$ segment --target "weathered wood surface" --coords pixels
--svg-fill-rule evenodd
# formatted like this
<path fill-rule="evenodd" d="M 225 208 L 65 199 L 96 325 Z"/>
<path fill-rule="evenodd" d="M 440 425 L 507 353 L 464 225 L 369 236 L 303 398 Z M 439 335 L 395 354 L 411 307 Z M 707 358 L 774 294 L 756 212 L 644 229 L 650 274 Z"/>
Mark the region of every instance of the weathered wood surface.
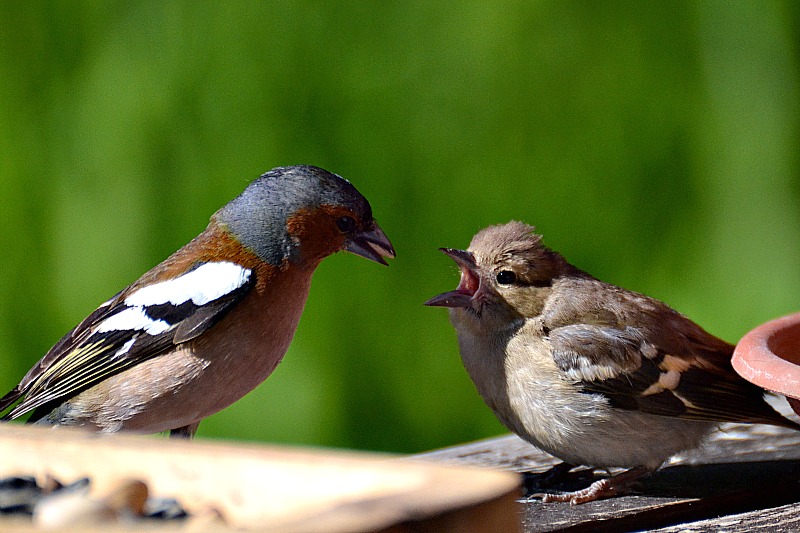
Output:
<path fill-rule="evenodd" d="M 642 531 L 668 527 L 667 531 L 718 531 L 725 523 L 724 530 L 733 532 L 762 530 L 779 531 L 778 527 L 786 527 L 785 531 L 796 531 L 800 513 L 800 443 L 800 433 L 770 426 L 726 424 L 703 447 L 672 458 L 659 472 L 643 480 L 636 494 L 575 506 L 557 503 L 545 504 L 536 499 L 520 500 L 523 516 L 523 528 L 527 532 L 564 531 Z M 543 472 L 560 461 L 536 449 L 515 436 L 506 436 L 421 454 L 421 458 L 452 464 L 494 467 L 520 472 Z M 584 487 L 595 477 L 591 471 L 573 473 L 569 482 L 554 488 L 562 490 L 573 490 Z"/>
<path fill-rule="evenodd" d="M 702 448 L 673 458 L 662 470 L 643 481 L 637 494 L 581 505 L 549 504 L 519 498 L 517 477 L 463 466 L 479 466 L 518 472 L 543 472 L 559 461 L 511 435 L 403 458 L 204 442 L 177 442 L 172 440 L 124 436 L 102 437 L 85 433 L 7 425 L 0 434 L 0 474 L 49 474 L 67 482 L 80 476 L 92 476 L 97 490 L 124 477 L 144 480 L 155 495 L 178 497 L 196 516 L 216 508 L 225 521 L 211 521 L 195 530 L 230 531 L 229 527 L 297 531 L 381 531 L 388 533 L 435 531 L 515 531 L 521 515 L 525 532 L 566 531 L 713 531 L 796 531 L 800 518 L 800 433 L 766 426 L 727 425 Z M 596 474 L 585 469 L 555 489 L 572 490 L 586 486 Z M 0 530 L 37 531 L 33 526 L 16 521 L 13 526 L 0 520 Z M 118 526 L 104 524 L 93 529 L 78 528 L 74 531 L 122 531 Z M 407 464 L 423 460 L 461 467 L 453 469 L 428 464 Z"/>
<path fill-rule="evenodd" d="M 65 483 L 89 476 L 92 490 L 100 495 L 124 479 L 140 480 L 153 496 L 175 498 L 194 516 L 212 515 L 221 518 L 195 530 L 206 531 L 257 530 L 289 533 L 372 532 L 499 531 L 519 531 L 518 499 L 520 476 L 511 473 L 433 464 L 419 461 L 398 461 L 391 457 L 376 454 L 197 441 L 123 435 L 104 436 L 63 428 L 56 429 L 5 424 L 0 429 L 0 477 L 21 475 L 54 478 Z M 21 526 L 18 519 L 12 529 L 0 519 L 0 531 L 36 531 L 35 525 Z M 73 527 L 83 531 L 116 531 L 113 524 L 102 523 L 91 527 Z M 159 527 L 148 523 L 148 531 L 174 531 L 175 523 Z"/>
<path fill-rule="evenodd" d="M 791 504 L 774 508 L 727 516 L 720 518 L 702 520 L 688 524 L 658 529 L 658 533 L 716 533 L 722 531 L 729 533 L 747 533 L 751 532 L 774 533 L 795 533 L 800 531 L 800 504 Z"/>

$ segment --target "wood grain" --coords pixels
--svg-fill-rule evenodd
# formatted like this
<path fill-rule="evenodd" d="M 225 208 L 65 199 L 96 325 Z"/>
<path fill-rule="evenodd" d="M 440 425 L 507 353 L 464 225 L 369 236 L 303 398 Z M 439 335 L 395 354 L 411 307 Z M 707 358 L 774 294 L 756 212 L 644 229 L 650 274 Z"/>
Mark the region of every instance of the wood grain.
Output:
<path fill-rule="evenodd" d="M 674 457 L 658 472 L 643 481 L 636 494 L 574 506 L 566 504 L 545 504 L 536 499 L 521 501 L 524 532 L 631 531 L 648 530 L 680 524 L 683 529 L 695 522 L 722 516 L 752 515 L 754 520 L 761 520 L 760 512 L 772 513 L 773 508 L 788 505 L 782 520 L 794 520 L 792 504 L 800 501 L 800 433 L 786 429 L 760 425 L 726 424 L 708 440 L 705 446 Z M 490 466 L 517 472 L 543 473 L 559 461 L 513 435 L 509 435 L 421 454 L 417 457 L 453 465 Z M 584 487 L 593 479 L 603 474 L 588 472 L 576 472 L 568 482 L 556 487 L 562 490 L 573 490 Z"/>
<path fill-rule="evenodd" d="M 94 493 L 101 494 L 122 479 L 138 479 L 145 483 L 153 496 L 177 498 L 192 515 L 203 515 L 218 510 L 227 526 L 239 529 L 267 529 L 289 533 L 403 531 L 401 527 L 413 525 L 415 531 L 434 531 L 445 523 L 459 531 L 481 531 L 481 523 L 498 524 L 508 531 L 519 530 L 519 512 L 514 502 L 519 495 L 519 475 L 468 467 L 456 467 L 418 461 L 398 461 L 391 457 L 374 454 L 274 447 L 121 435 L 101 435 L 63 428 L 43 428 L 4 424 L 0 436 L 0 476 L 24 475 L 51 476 L 65 483 L 88 476 Z M 438 525 L 432 530 L 429 521 Z"/>

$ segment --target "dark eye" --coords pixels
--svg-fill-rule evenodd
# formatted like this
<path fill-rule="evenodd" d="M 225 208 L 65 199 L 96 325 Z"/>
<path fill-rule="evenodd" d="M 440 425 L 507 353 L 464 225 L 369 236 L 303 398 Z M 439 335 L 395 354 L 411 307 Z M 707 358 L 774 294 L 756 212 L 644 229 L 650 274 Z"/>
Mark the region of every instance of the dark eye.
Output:
<path fill-rule="evenodd" d="M 509 285 L 515 283 L 517 279 L 516 274 L 512 271 L 505 270 L 507 271 L 500 271 L 496 276 L 496 280 L 498 284 L 505 285 Z"/>
<path fill-rule="evenodd" d="M 343 216 L 336 221 L 337 227 L 342 233 L 348 233 L 352 232 L 355 228 L 356 224 L 355 220 L 351 217 L 347 216 Z"/>

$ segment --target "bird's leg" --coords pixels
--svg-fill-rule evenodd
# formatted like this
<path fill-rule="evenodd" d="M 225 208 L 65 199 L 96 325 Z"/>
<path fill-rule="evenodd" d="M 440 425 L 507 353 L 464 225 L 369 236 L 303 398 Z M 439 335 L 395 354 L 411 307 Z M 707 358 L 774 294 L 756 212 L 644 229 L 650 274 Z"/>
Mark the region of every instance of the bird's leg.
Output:
<path fill-rule="evenodd" d="M 170 430 L 170 438 L 175 438 L 192 439 L 197 431 L 200 422 L 199 421 L 192 424 Z"/>
<path fill-rule="evenodd" d="M 628 492 L 633 484 L 640 478 L 648 473 L 652 472 L 652 468 L 642 467 L 635 467 L 614 476 L 593 482 L 588 488 L 576 491 L 559 494 L 541 494 L 542 503 L 561 502 L 568 503 L 575 505 L 610 497 Z"/>

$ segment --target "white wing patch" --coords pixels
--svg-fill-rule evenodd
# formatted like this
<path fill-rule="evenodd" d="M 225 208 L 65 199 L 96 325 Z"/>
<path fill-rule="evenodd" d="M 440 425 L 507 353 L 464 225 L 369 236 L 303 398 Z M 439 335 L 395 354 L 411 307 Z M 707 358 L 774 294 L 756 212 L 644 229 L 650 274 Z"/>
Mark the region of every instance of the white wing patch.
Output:
<path fill-rule="evenodd" d="M 194 306 L 199 307 L 214 301 L 238 289 L 247 283 L 252 271 L 232 262 L 213 262 L 202 264 L 190 272 L 178 277 L 141 288 L 129 295 L 124 301 L 126 307 L 99 323 L 92 333 L 103 333 L 115 331 L 143 331 L 150 335 L 159 335 L 171 329 L 177 325 L 148 315 L 148 309 L 152 306 L 179 306 L 190 302 Z M 117 355 L 123 355 L 132 347 L 132 341 L 128 341 L 120 350 Z"/>
<path fill-rule="evenodd" d="M 145 314 L 144 307 L 130 307 L 109 317 L 98 324 L 95 333 L 105 333 L 109 331 L 141 330 L 151 335 L 157 335 L 166 331 L 172 326 L 161 320 L 154 320 Z"/>
<path fill-rule="evenodd" d="M 128 352 L 138 338 L 138 335 L 134 335 L 131 339 L 126 342 L 121 348 L 114 353 L 114 357 L 120 357 Z"/>
<path fill-rule="evenodd" d="M 117 313 L 102 321 L 93 332 L 102 333 L 111 331 L 142 330 L 151 335 L 157 335 L 166 331 L 173 326 L 162 320 L 155 320 L 147 316 L 142 306 L 138 306 L 125 309 Z"/>
<path fill-rule="evenodd" d="M 170 303 L 174 305 L 179 305 L 190 300 L 197 306 L 202 306 L 223 296 L 243 286 L 249 279 L 252 271 L 237 264 L 230 262 L 209 262 L 202 265 L 188 273 L 173 279 L 153 284 L 142 288 L 129 295 L 125 300 L 126 304 L 132 306 L 146 306 Z"/>

